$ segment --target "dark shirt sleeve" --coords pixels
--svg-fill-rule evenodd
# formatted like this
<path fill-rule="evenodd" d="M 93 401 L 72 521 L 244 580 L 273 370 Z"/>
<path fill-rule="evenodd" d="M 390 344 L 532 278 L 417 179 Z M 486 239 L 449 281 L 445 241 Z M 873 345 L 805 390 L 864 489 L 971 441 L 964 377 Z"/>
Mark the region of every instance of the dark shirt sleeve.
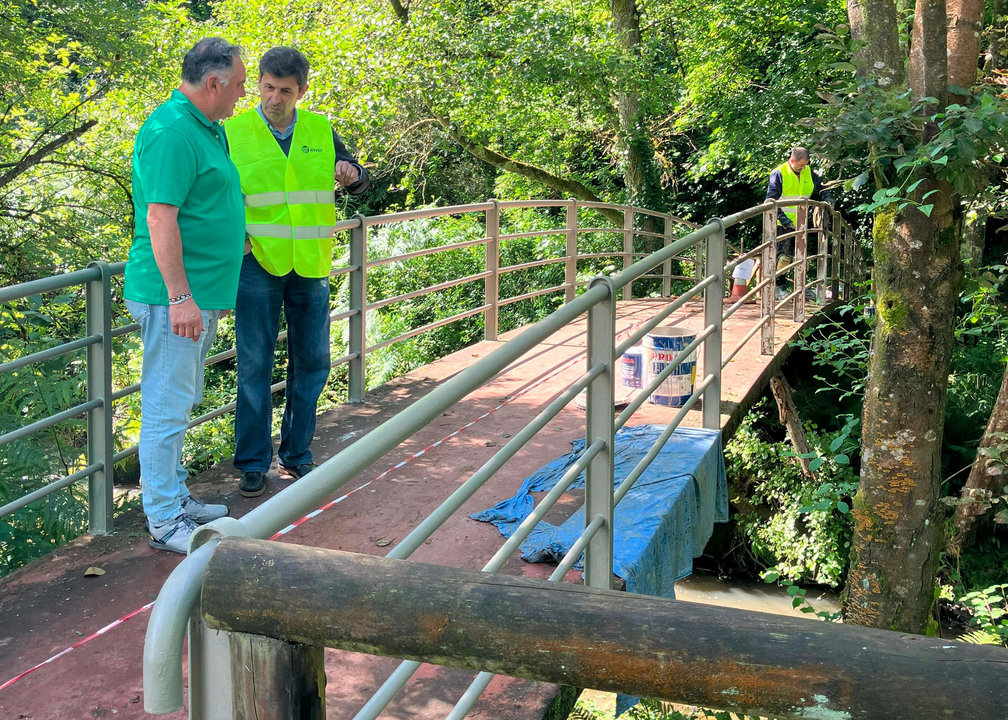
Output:
<path fill-rule="evenodd" d="M 813 190 L 812 199 L 816 199 L 828 203 L 833 204 L 835 201 L 834 197 L 830 190 L 823 188 L 821 177 L 812 170 Z"/>
<path fill-rule="evenodd" d="M 359 195 L 366 191 L 370 183 L 370 178 L 366 169 L 352 156 L 339 136 L 334 129 L 333 134 L 333 139 L 335 150 L 335 157 L 337 162 L 342 160 L 350 163 L 356 167 L 360 174 L 359 179 L 354 183 L 346 187 L 346 191 L 353 195 Z"/>
<path fill-rule="evenodd" d="M 768 186 L 765 199 L 779 199 L 782 195 L 782 179 L 781 172 L 776 168 L 770 175 Z"/>
<path fill-rule="evenodd" d="M 770 176 L 765 200 L 776 200 L 782 198 L 782 176 L 779 169 L 775 169 Z M 778 224 L 786 228 L 791 225 L 791 221 L 780 207 L 777 216 Z"/>

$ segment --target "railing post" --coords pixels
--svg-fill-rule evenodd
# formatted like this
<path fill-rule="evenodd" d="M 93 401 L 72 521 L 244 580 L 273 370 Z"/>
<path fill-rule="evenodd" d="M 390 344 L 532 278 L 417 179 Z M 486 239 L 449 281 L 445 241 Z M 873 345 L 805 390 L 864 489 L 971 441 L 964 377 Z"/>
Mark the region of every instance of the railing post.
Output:
<path fill-rule="evenodd" d="M 797 206 L 797 235 L 795 245 L 794 289 L 796 293 L 793 303 L 793 318 L 795 322 L 805 322 L 805 286 L 807 278 L 808 218 L 809 205 L 803 204 Z"/>
<path fill-rule="evenodd" d="M 851 241 L 850 226 L 845 226 L 844 229 L 842 246 L 844 257 L 844 278 L 842 295 L 845 302 L 850 300 L 852 282 L 856 275 L 853 251 L 853 245 Z"/>
<path fill-rule="evenodd" d="M 485 280 L 485 301 L 486 309 L 484 313 L 484 339 L 490 341 L 498 340 L 499 318 L 499 263 L 500 241 L 499 237 L 500 211 L 498 199 L 491 200 L 493 207 L 486 211 L 486 232 L 487 242 L 485 248 L 485 269 L 488 274 Z"/>
<path fill-rule="evenodd" d="M 825 303 L 827 269 L 826 264 L 826 256 L 829 243 L 828 229 L 826 226 L 825 217 L 827 212 L 832 213 L 832 209 L 828 210 L 824 209 L 818 213 L 819 219 L 816 231 L 817 240 L 816 277 L 815 291 L 818 305 L 824 305 Z"/>
<path fill-rule="evenodd" d="M 634 234 L 634 213 L 633 209 L 624 209 L 623 246 L 623 269 L 625 270 L 633 264 Z M 633 300 L 632 282 L 627 282 L 622 291 L 622 300 Z"/>
<path fill-rule="evenodd" d="M 722 349 L 722 335 L 724 292 L 725 232 L 723 221 L 719 218 L 714 220 L 719 226 L 717 233 L 708 237 L 706 245 L 706 270 L 705 277 L 715 277 L 714 281 L 704 289 L 704 329 L 714 326 L 714 330 L 704 341 L 704 378 L 713 375 L 713 380 L 704 391 L 702 405 L 703 427 L 716 430 L 721 428 L 720 412 Z"/>
<path fill-rule="evenodd" d="M 233 633 L 212 629 L 205 625 L 199 603 L 195 605 L 188 621 L 188 664 L 189 720 L 225 720 L 239 716 L 234 712 L 234 691 L 232 679 L 236 673 L 235 662 L 232 656 L 230 638 Z M 242 667 L 246 662 L 239 662 L 237 667 Z"/>
<path fill-rule="evenodd" d="M 363 402 L 366 386 L 366 316 L 367 306 L 366 279 L 367 257 L 367 228 L 363 216 L 357 213 L 354 217 L 360 224 L 350 230 L 349 260 L 351 268 L 349 276 L 349 310 L 353 313 L 348 319 L 348 351 L 351 356 L 348 366 L 348 402 L 358 403 Z"/>
<path fill-rule="evenodd" d="M 695 284 L 699 284 L 703 279 L 704 264 L 703 251 L 703 240 L 696 242 L 695 248 L 694 273 Z"/>
<path fill-rule="evenodd" d="M 604 441 L 604 447 L 591 461 L 586 469 L 585 504 L 585 522 L 587 527 L 597 515 L 606 519 L 603 527 L 593 536 L 585 550 L 584 581 L 587 586 L 607 589 L 611 587 L 613 560 L 613 506 L 614 464 L 613 453 L 614 435 L 615 295 L 609 278 L 600 277 L 592 280 L 592 286 L 604 283 L 609 290 L 608 298 L 593 305 L 588 312 L 587 353 L 588 370 L 601 363 L 606 368 L 587 387 L 586 432 L 586 448 L 599 439 Z"/>
<path fill-rule="evenodd" d="M 88 346 L 86 356 L 87 400 L 101 399 L 101 405 L 87 413 L 87 464 L 101 463 L 101 468 L 90 476 L 88 497 L 89 517 L 89 533 L 102 536 L 113 531 L 114 448 L 112 394 L 111 276 L 108 264 L 101 260 L 88 265 L 99 270 L 99 278 L 88 282 L 86 288 L 86 332 L 88 336 L 100 336 L 100 342 Z"/>
<path fill-rule="evenodd" d="M 840 258 L 839 241 L 842 231 L 841 219 L 838 212 L 832 212 L 832 229 L 829 240 L 830 278 L 831 283 L 830 288 L 831 299 L 835 301 L 839 301 L 840 271 L 841 273 Z"/>
<path fill-rule="evenodd" d="M 774 355 L 775 296 L 777 252 L 776 248 L 777 240 L 777 207 L 775 202 L 774 207 L 763 213 L 763 228 L 762 241 L 764 245 L 761 258 L 762 272 L 761 280 L 769 280 L 762 288 L 760 295 L 761 318 L 770 318 L 762 327 L 761 336 L 761 355 Z"/>
<path fill-rule="evenodd" d="M 578 206 L 576 198 L 571 198 L 566 208 L 565 253 L 565 302 L 570 302 L 576 297 L 577 287 L 577 244 L 578 222 Z"/>
<path fill-rule="evenodd" d="M 670 258 L 663 263 L 662 276 L 662 296 L 667 298 L 671 296 L 672 259 Z M 672 230 L 673 222 L 671 216 L 664 216 L 663 243 L 663 247 L 667 247 L 672 241 Z"/>

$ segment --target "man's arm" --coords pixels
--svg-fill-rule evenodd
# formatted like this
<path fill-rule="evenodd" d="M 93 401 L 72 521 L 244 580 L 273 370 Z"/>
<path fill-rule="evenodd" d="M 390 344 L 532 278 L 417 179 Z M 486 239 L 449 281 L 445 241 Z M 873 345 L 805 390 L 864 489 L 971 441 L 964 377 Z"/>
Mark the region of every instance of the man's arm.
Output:
<path fill-rule="evenodd" d="M 351 194 L 358 195 L 364 192 L 370 184 L 370 179 L 367 171 L 349 152 L 341 139 L 334 130 L 333 139 L 335 149 L 336 163 L 334 179 Z"/>
<path fill-rule="evenodd" d="M 819 200 L 832 204 L 836 201 L 831 191 L 823 187 L 822 179 L 816 172 L 812 171 L 811 173 L 814 187 L 812 197 Z"/>
<path fill-rule="evenodd" d="M 782 196 L 782 186 L 783 182 L 780 170 L 776 169 L 771 173 L 769 180 L 765 200 L 779 200 Z M 777 215 L 777 221 L 779 225 L 786 229 L 793 229 L 792 223 L 782 209 L 778 208 Z"/>
<path fill-rule="evenodd" d="M 189 294 L 190 289 L 183 262 L 180 232 L 177 219 L 179 208 L 173 205 L 161 203 L 148 204 L 147 221 L 151 239 L 151 245 L 155 260 L 170 297 L 174 297 Z M 173 334 L 197 341 L 204 329 L 200 310 L 191 295 L 183 303 L 168 306 Z"/>

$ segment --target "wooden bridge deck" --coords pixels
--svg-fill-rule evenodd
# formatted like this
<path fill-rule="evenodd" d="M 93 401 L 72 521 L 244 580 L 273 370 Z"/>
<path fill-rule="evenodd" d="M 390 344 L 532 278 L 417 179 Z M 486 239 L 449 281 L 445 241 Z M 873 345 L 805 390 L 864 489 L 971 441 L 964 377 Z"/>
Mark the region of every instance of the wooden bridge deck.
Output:
<path fill-rule="evenodd" d="M 148 548 L 140 516 L 119 519 L 115 535 L 81 539 L 0 581 L 0 686 L 0 717 L 38 720 L 80 718 L 145 718 L 142 699 L 142 651 L 150 603 L 181 557 Z M 515 431 L 534 417 L 564 386 L 584 372 L 584 323 L 568 326 L 399 447 L 341 491 L 350 493 L 344 500 L 285 535 L 283 541 L 382 555 L 499 449 Z M 572 405 L 515 457 L 418 551 L 411 559 L 461 567 L 481 568 L 502 543 L 494 526 L 470 520 L 467 515 L 513 494 L 525 476 L 569 449 L 569 442 L 584 434 L 583 413 Z M 321 463 L 472 362 L 494 350 L 500 343 L 483 341 L 374 390 L 363 404 L 338 407 L 320 416 L 314 449 Z M 730 430 L 748 404 L 761 394 L 799 325 L 779 318 L 776 326 L 777 356 L 760 356 L 758 334 L 724 371 L 721 425 Z M 395 666 L 391 660 L 328 650 L 327 717 L 334 719 L 351 718 Z M 403 719 L 443 718 L 468 685 L 473 673 L 424 666 L 381 717 Z M 557 692 L 552 686 L 498 677 L 468 718 L 540 718 Z M 225 500 L 237 517 L 284 486 L 271 473 L 268 494 L 254 501 L 238 496 L 234 470 L 227 462 L 203 473 L 190 484 L 196 496 Z M 618 303 L 617 332 L 625 331 L 653 316 L 660 301 L 637 300 Z M 726 323 L 724 347 L 730 351 L 758 318 L 757 305 L 746 305 Z M 667 422 L 676 410 L 646 403 L 629 423 Z M 511 559 L 504 572 L 544 578 L 551 568 Z M 700 327 L 703 309 L 699 303 L 685 306 L 674 320 Z M 575 498 L 556 507 L 554 514 L 570 514 L 581 502 Z M 685 424 L 700 426 L 699 411 L 690 411 Z M 100 576 L 84 576 L 92 565 L 106 571 Z M 186 709 L 164 717 L 187 718 Z"/>

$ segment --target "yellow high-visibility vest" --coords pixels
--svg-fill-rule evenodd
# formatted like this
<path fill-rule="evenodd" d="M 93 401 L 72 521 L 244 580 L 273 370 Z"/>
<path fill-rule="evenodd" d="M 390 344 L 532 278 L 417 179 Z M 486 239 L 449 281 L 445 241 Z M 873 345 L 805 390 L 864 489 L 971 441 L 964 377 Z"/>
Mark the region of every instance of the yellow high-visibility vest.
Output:
<path fill-rule="evenodd" d="M 327 277 L 331 269 L 332 239 L 335 220 L 335 152 L 332 129 L 327 117 L 299 109 L 289 156 L 285 156 L 273 134 L 256 109 L 229 120 L 225 125 L 231 157 L 239 172 L 246 211 L 246 231 L 251 239 L 252 251 L 262 267 L 273 275 L 282 276 L 293 270 L 302 277 Z"/>
<path fill-rule="evenodd" d="M 810 198 L 814 190 L 814 183 L 809 165 L 802 169 L 800 176 L 796 176 L 790 167 L 788 162 L 785 162 L 776 169 L 781 172 L 782 182 L 782 197 L 801 197 Z M 783 208 L 785 215 L 797 226 L 797 209 L 793 206 L 789 208 Z"/>

